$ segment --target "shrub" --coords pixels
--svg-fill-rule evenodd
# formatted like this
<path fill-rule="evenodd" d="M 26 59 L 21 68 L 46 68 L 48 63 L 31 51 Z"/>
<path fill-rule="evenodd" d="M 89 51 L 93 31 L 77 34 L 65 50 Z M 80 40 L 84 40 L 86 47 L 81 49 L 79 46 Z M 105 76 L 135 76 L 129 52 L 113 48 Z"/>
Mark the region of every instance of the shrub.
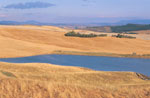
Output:
<path fill-rule="evenodd" d="M 112 35 L 112 37 L 116 37 L 118 35 Z"/>
<path fill-rule="evenodd" d="M 76 32 L 72 31 L 67 33 L 66 32 L 65 36 L 75 36 L 76 34 Z"/>
<path fill-rule="evenodd" d="M 106 34 L 100 34 L 97 36 L 102 37 L 106 37 L 108 35 Z"/>
<path fill-rule="evenodd" d="M 116 35 L 112 35 L 112 37 L 123 38 L 125 38 L 136 39 L 136 37 L 124 35 L 122 34 L 118 34 Z"/>
<path fill-rule="evenodd" d="M 139 33 L 130 32 L 128 33 L 125 34 L 137 34 Z"/>
<path fill-rule="evenodd" d="M 9 77 L 17 77 L 12 73 L 4 71 L 1 71 L 1 73 Z"/>

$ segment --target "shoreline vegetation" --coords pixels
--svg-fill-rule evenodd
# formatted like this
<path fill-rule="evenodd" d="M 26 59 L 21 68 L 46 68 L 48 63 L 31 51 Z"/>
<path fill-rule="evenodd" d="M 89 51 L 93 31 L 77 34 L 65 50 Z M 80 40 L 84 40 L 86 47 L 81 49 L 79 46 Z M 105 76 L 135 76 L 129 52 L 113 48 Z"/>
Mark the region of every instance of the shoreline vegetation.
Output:
<path fill-rule="evenodd" d="M 148 59 L 146 58 L 150 59 L 150 54 L 142 54 L 140 55 L 135 53 L 129 54 L 122 54 L 112 53 L 98 52 L 85 52 L 71 51 L 64 51 L 59 50 L 55 51 L 51 54 L 56 54 L 69 55 L 79 55 L 92 56 L 100 56 L 113 57 L 120 57 L 133 58 L 143 58 Z"/>

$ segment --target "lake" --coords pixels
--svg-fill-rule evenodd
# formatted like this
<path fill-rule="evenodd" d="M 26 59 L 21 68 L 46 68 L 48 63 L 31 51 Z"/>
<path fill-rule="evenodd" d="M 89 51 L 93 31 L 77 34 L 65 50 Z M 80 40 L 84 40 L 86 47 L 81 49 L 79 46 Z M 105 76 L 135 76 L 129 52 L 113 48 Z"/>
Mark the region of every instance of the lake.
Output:
<path fill-rule="evenodd" d="M 16 58 L 1 58 L 0 61 L 4 62 L 17 63 L 47 63 L 60 65 L 71 66 L 85 67 L 88 68 L 95 70 L 104 71 L 129 71 L 141 73 L 146 75 L 150 76 L 150 59 L 132 58 L 126 58 L 112 57 L 94 56 L 89 56 L 71 55 L 39 55 L 37 56 L 24 57 Z"/>

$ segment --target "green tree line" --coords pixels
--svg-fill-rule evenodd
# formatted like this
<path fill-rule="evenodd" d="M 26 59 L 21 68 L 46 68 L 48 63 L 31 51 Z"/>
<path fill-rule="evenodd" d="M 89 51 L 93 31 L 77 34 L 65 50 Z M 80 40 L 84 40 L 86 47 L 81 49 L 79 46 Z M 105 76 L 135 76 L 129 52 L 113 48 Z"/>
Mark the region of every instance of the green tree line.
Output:
<path fill-rule="evenodd" d="M 123 32 L 135 31 L 144 30 L 150 30 L 150 24 L 146 25 L 138 24 L 126 24 L 128 25 L 120 26 L 112 26 L 111 28 L 112 32 L 122 33 Z"/>

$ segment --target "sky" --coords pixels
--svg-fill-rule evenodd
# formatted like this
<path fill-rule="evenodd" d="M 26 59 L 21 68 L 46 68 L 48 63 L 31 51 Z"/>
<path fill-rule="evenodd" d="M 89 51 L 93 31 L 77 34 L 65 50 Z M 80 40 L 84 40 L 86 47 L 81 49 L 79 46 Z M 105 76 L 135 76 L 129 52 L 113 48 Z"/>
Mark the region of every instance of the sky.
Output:
<path fill-rule="evenodd" d="M 0 21 L 4 20 L 13 21 L 24 21 L 33 20 L 41 22 L 58 23 L 77 23 L 96 22 L 115 22 L 119 20 L 130 19 L 150 19 L 150 13 L 149 9 L 150 9 L 149 3 L 150 5 L 150 0 L 0 0 Z"/>

